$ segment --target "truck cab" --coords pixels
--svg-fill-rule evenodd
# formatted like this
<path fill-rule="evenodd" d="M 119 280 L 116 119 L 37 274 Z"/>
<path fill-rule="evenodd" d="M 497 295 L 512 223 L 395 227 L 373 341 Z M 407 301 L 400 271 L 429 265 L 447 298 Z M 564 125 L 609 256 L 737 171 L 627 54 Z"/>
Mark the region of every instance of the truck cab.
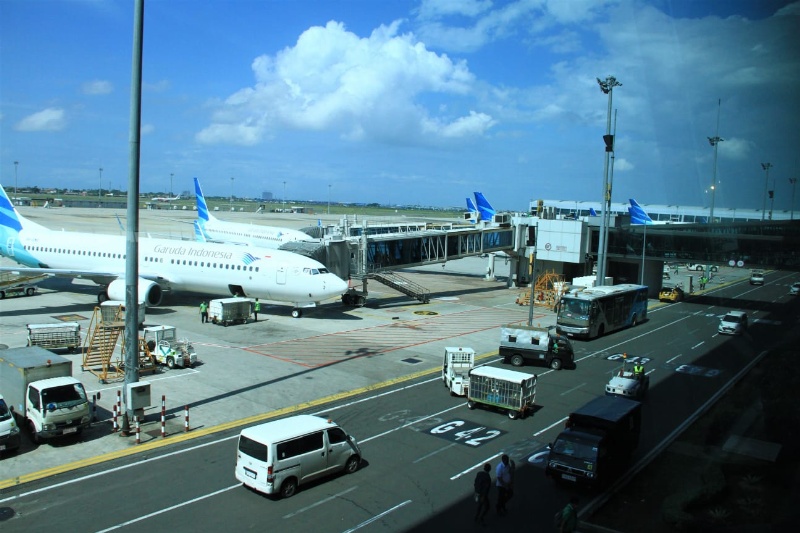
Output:
<path fill-rule="evenodd" d="M 442 371 L 442 379 L 445 385 L 450 391 L 451 395 L 458 396 L 463 396 L 467 394 L 467 390 L 469 383 L 469 372 L 474 367 L 475 357 L 474 349 L 461 347 L 445 347 Z"/>
<path fill-rule="evenodd" d="M 546 328 L 516 325 L 501 326 L 501 338 L 499 350 L 499 355 L 503 357 L 504 363 L 519 367 L 527 363 L 547 366 L 555 370 L 559 370 L 565 366 L 572 367 L 574 363 L 574 352 L 571 343 L 567 337 L 556 332 L 554 327 Z"/>

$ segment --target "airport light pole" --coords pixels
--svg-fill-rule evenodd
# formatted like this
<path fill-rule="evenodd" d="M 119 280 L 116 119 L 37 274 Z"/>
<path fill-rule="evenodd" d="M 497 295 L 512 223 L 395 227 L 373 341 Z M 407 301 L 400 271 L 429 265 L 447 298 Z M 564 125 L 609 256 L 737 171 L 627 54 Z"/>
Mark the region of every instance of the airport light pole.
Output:
<path fill-rule="evenodd" d="M 173 195 L 173 179 L 174 173 L 170 173 L 170 188 L 169 197 L 171 198 Z"/>
<path fill-rule="evenodd" d="M 17 184 L 18 182 L 17 175 L 18 177 L 18 167 L 19 163 L 18 161 L 14 161 L 15 171 L 15 178 L 14 199 L 16 203 L 18 196 Z"/>
<path fill-rule="evenodd" d="M 797 178 L 789 178 L 789 181 L 792 186 L 792 193 L 790 211 L 790 220 L 793 220 L 793 216 L 795 199 L 795 193 Z"/>
<path fill-rule="evenodd" d="M 283 210 L 285 213 L 286 207 L 286 183 L 288 182 L 284 181 L 283 182 L 284 189 L 283 194 Z"/>
<path fill-rule="evenodd" d="M 330 215 L 330 211 L 331 193 L 331 184 L 328 185 L 329 192 L 328 199 L 327 214 Z"/>
<path fill-rule="evenodd" d="M 773 218 L 774 199 L 775 193 L 775 179 L 773 179 L 773 189 L 769 191 L 770 203 L 769 220 L 772 220 Z"/>
<path fill-rule="evenodd" d="M 764 221 L 765 217 L 766 207 L 767 194 L 769 173 L 770 168 L 774 165 L 768 162 L 761 164 L 763 171 L 764 169 L 766 174 L 765 177 L 765 185 L 763 198 L 762 211 L 762 216 L 761 220 Z"/>
<path fill-rule="evenodd" d="M 99 169 L 99 189 L 98 194 L 99 208 L 102 204 L 102 175 L 103 169 L 101 166 Z"/>
<path fill-rule="evenodd" d="M 716 132 L 715 137 L 707 137 L 710 144 L 714 149 L 714 158 L 712 179 L 711 188 L 711 199 L 709 223 L 714 223 L 715 194 L 717 178 L 717 166 L 718 144 L 725 140 L 719 137 L 719 124 L 721 104 L 721 98 L 718 101 L 718 112 Z"/>
<path fill-rule="evenodd" d="M 605 152 L 603 186 L 602 192 L 603 196 L 603 215 L 601 224 L 600 239 L 598 249 L 598 263 L 596 285 L 601 286 L 605 284 L 606 270 L 606 244 L 608 229 L 608 225 L 610 220 L 611 190 L 609 182 L 609 171 L 610 155 L 613 151 L 614 138 L 611 134 L 611 116 L 613 92 L 613 88 L 621 85 L 614 76 L 609 76 L 604 80 L 596 79 L 602 92 L 608 95 L 608 107 L 607 116 L 606 133 L 603 137 L 606 144 Z"/>
<path fill-rule="evenodd" d="M 235 178 L 233 177 L 231 177 L 231 186 L 230 205 L 230 210 L 233 211 L 233 198 L 234 186 L 234 182 Z"/>

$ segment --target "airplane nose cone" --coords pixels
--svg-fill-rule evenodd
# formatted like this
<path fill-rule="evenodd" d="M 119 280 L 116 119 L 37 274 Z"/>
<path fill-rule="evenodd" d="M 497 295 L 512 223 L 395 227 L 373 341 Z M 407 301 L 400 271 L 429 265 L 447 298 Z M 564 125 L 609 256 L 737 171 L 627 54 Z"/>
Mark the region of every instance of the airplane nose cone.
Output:
<path fill-rule="evenodd" d="M 331 296 L 335 296 L 340 295 L 347 291 L 348 287 L 348 283 L 340 278 L 332 274 L 332 279 L 328 286 L 329 291 Z"/>

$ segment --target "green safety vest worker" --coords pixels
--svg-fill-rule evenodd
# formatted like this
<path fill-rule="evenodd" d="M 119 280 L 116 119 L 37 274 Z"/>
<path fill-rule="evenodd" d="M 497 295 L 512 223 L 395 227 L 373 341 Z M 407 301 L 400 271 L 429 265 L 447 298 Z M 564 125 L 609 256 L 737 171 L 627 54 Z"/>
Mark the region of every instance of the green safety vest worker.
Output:
<path fill-rule="evenodd" d="M 639 377 L 643 376 L 644 372 L 644 368 L 643 365 L 637 363 L 634 367 L 634 375 L 635 377 Z"/>
<path fill-rule="evenodd" d="M 254 312 L 256 313 L 260 312 L 260 303 L 257 298 L 254 303 Z"/>
<path fill-rule="evenodd" d="M 200 310 L 201 314 L 207 312 L 208 306 L 205 302 L 202 302 L 200 305 Z"/>

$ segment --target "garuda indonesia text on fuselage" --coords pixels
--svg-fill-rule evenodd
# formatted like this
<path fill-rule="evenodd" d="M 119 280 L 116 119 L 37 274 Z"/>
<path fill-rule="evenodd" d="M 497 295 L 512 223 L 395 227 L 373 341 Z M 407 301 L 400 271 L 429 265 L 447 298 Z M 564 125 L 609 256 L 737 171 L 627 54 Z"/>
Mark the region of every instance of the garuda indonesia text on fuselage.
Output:
<path fill-rule="evenodd" d="M 327 299 L 339 296 L 347 290 L 347 283 L 331 273 L 318 261 L 291 252 L 251 248 L 233 245 L 140 237 L 138 242 L 139 256 L 138 298 L 150 306 L 160 305 L 164 291 L 177 291 L 224 295 L 233 294 L 292 304 L 294 317 L 301 316 L 300 308 L 312 307 Z M 126 237 L 76 232 L 54 231 L 23 218 L 12 205 L 4 190 L 0 185 L 0 253 L 25 267 L 0 267 L 0 270 L 50 274 L 55 276 L 87 278 L 106 287 L 98 299 L 125 300 L 125 265 Z"/>
<path fill-rule="evenodd" d="M 300 231 L 287 228 L 222 221 L 210 214 L 208 207 L 200 186 L 199 180 L 195 176 L 194 181 L 198 215 L 197 226 L 202 237 L 209 241 L 223 242 L 256 246 L 266 248 L 277 249 L 282 245 L 288 242 L 299 241 L 313 241 L 312 237 Z"/>

